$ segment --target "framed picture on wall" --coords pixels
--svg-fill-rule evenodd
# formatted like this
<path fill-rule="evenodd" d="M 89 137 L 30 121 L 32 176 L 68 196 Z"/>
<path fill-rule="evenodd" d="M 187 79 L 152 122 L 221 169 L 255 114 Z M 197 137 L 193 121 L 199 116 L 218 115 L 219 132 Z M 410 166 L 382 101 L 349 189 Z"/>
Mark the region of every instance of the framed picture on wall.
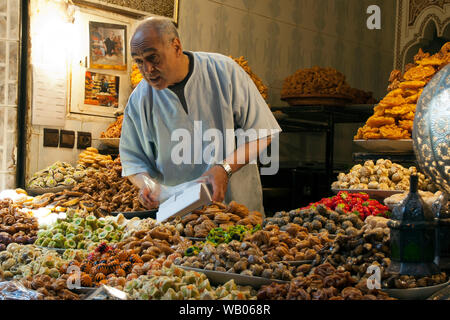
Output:
<path fill-rule="evenodd" d="M 127 27 L 123 25 L 90 21 L 89 24 L 89 48 L 90 68 L 99 69 L 110 69 L 123 71 L 127 70 L 127 53 L 126 51 Z"/>
<path fill-rule="evenodd" d="M 106 107 L 118 108 L 119 104 L 119 99 L 120 77 L 114 75 L 98 73 L 90 71 L 86 71 L 85 76 L 85 89 L 84 104 L 89 105 L 99 106 Z"/>

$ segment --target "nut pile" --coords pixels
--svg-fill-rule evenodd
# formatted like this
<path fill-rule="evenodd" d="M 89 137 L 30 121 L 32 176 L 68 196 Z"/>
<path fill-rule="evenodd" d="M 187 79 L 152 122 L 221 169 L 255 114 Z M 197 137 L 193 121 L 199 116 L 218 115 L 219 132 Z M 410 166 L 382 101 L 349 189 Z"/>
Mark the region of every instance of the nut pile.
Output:
<path fill-rule="evenodd" d="M 277 225 L 281 227 L 281 231 L 285 229 L 289 223 L 296 224 L 305 228 L 311 233 L 318 233 L 327 232 L 333 235 L 341 234 L 350 235 L 355 235 L 363 227 L 364 223 L 356 214 L 339 213 L 328 208 L 322 204 L 317 205 L 317 206 L 306 209 L 298 209 L 287 212 L 283 211 L 276 213 L 272 218 L 267 218 L 264 222 L 266 227 L 272 225 Z"/>
<path fill-rule="evenodd" d="M 227 205 L 217 202 L 215 202 L 211 205 L 203 207 L 201 210 L 195 210 L 191 213 L 181 218 L 178 217 L 169 221 L 174 224 L 179 233 L 183 236 L 192 237 L 205 238 L 212 229 L 217 228 L 221 228 L 225 230 L 232 226 L 239 225 L 245 226 L 251 229 L 259 224 L 262 225 L 263 221 L 262 213 L 255 211 L 250 211 L 245 206 L 232 201 Z"/>
<path fill-rule="evenodd" d="M 264 99 L 264 100 L 268 101 L 268 88 L 257 75 L 253 73 L 251 69 L 248 65 L 248 63 L 242 55 L 241 57 L 237 58 L 230 57 L 244 69 L 253 81 Z"/>
<path fill-rule="evenodd" d="M 418 174 L 419 178 L 419 182 L 418 186 L 419 190 L 435 192 L 436 190 L 436 185 L 431 182 L 431 180 L 421 173 L 417 171 L 417 168 L 413 166 L 406 168 L 399 164 L 390 162 L 392 160 L 378 159 L 375 164 L 372 160 L 365 161 L 364 165 L 358 164 L 352 167 L 349 173 L 339 173 L 337 181 L 333 182 L 332 187 L 334 189 L 360 189 L 389 190 L 400 190 L 409 191 L 409 182 L 411 174 Z"/>
<path fill-rule="evenodd" d="M 108 127 L 106 131 L 107 132 L 102 132 L 100 137 L 103 138 L 120 138 L 121 134 L 123 119 L 123 115 L 120 115 L 115 122 L 111 123 Z"/>
<path fill-rule="evenodd" d="M 76 166 L 75 168 L 66 162 L 57 161 L 50 166 L 33 174 L 32 178 L 28 181 L 27 186 L 29 188 L 53 188 L 59 186 L 74 186 L 78 182 L 82 181 L 86 175 L 86 167 L 82 166 Z"/>
<path fill-rule="evenodd" d="M 416 104 L 424 88 L 434 75 L 447 64 L 450 63 L 450 41 L 442 47 L 440 51 L 431 57 L 428 53 L 424 54 L 421 49 L 414 59 L 414 63 L 407 66 L 404 74 L 399 70 L 393 70 L 389 80 L 390 84 L 388 88 L 389 93 L 382 99 L 378 105 L 374 107 L 374 115 L 369 118 L 364 126 L 360 128 L 354 138 L 355 139 L 410 139 L 412 131 L 415 114 Z"/>
<path fill-rule="evenodd" d="M 34 243 L 37 237 L 38 225 L 38 220 L 27 213 L 20 211 L 21 207 L 10 200 L 0 200 L 0 251 L 5 250 L 7 245 L 11 243 L 15 243 L 30 244 Z"/>
<path fill-rule="evenodd" d="M 301 276 L 294 279 L 288 284 L 279 284 L 273 283 L 268 286 L 263 286 L 258 292 L 257 296 L 259 300 L 353 300 L 391 300 L 387 294 L 378 290 L 368 290 L 367 287 L 354 288 L 355 281 L 347 271 L 338 270 L 330 264 L 326 263 L 316 267 L 309 276 Z"/>
<path fill-rule="evenodd" d="M 256 292 L 250 287 L 237 286 L 232 279 L 223 285 L 217 288 L 213 288 L 205 274 L 192 271 L 186 271 L 173 265 L 169 268 L 164 268 L 160 270 L 152 270 L 149 274 L 130 281 L 126 283 L 124 290 L 132 299 L 141 300 L 242 300 L 256 300 Z"/>

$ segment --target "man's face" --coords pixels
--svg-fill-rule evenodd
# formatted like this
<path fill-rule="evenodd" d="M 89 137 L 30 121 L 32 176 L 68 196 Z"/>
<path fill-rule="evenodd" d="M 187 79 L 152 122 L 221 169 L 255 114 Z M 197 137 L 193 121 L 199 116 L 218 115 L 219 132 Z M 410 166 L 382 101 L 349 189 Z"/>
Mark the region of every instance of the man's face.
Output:
<path fill-rule="evenodd" d="M 170 85 L 174 84 L 174 78 L 176 66 L 176 57 L 177 50 L 172 41 L 170 44 L 167 39 L 161 39 L 155 30 L 141 30 L 134 35 L 131 41 L 131 54 L 145 80 L 153 87 L 158 90 L 166 89 Z"/>

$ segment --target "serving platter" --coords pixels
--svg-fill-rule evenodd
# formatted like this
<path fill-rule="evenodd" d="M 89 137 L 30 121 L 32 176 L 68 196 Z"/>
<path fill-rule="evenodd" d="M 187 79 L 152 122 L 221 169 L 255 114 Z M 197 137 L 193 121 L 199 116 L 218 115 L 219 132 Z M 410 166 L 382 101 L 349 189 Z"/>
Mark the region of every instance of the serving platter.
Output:
<path fill-rule="evenodd" d="M 319 94 L 304 94 L 290 97 L 284 97 L 280 100 L 286 101 L 290 106 L 313 105 L 343 105 L 347 104 L 351 101 L 350 97 L 343 95 Z"/>
<path fill-rule="evenodd" d="M 367 140 L 359 139 L 357 140 L 353 140 L 354 144 L 368 151 L 373 152 L 395 152 L 402 153 L 413 152 L 413 139 L 400 139 L 396 140 L 384 139 L 373 139 Z"/>
<path fill-rule="evenodd" d="M 390 296 L 398 299 L 405 300 L 424 300 L 428 298 L 438 291 L 450 285 L 450 280 L 445 283 L 433 286 L 413 288 L 407 289 L 381 289 L 385 292 Z"/>
<path fill-rule="evenodd" d="M 262 277 L 249 276 L 233 273 L 224 272 L 208 270 L 183 266 L 177 266 L 183 269 L 190 271 L 194 271 L 196 272 L 203 273 L 207 276 L 211 283 L 216 284 L 224 284 L 230 280 L 234 280 L 237 285 L 247 286 L 251 286 L 255 288 L 259 288 L 264 285 L 269 285 L 274 282 L 281 283 L 288 283 L 288 281 L 279 280 L 273 279 L 262 278 Z"/>
<path fill-rule="evenodd" d="M 27 193 L 32 196 L 36 196 L 45 194 L 46 193 L 57 193 L 66 190 L 71 190 L 75 185 L 70 186 L 60 185 L 62 186 L 58 186 L 51 188 L 26 188 Z"/>
<path fill-rule="evenodd" d="M 112 212 L 111 215 L 114 216 L 121 214 L 127 219 L 131 219 L 135 217 L 142 219 L 153 218 L 151 219 L 156 219 L 156 214 L 158 210 L 156 209 L 154 210 L 139 211 L 129 212 Z"/>
<path fill-rule="evenodd" d="M 403 193 L 406 191 L 400 190 L 388 190 L 368 189 L 331 189 L 333 193 L 337 194 L 340 191 L 345 191 L 349 193 L 365 193 L 369 195 L 370 197 L 380 199 L 384 199 L 391 196 L 395 194 Z"/>
<path fill-rule="evenodd" d="M 115 148 L 119 148 L 120 140 L 120 138 L 100 138 L 99 141 L 103 144 L 110 147 Z"/>

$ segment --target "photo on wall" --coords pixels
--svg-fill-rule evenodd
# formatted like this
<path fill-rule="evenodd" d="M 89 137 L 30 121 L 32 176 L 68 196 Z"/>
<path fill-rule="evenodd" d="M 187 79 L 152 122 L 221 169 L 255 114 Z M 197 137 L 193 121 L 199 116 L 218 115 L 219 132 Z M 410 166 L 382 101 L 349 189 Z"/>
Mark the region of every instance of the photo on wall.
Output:
<path fill-rule="evenodd" d="M 90 68 L 119 70 L 123 71 L 127 70 L 126 60 L 126 26 L 122 25 L 89 21 L 89 46 Z"/>
<path fill-rule="evenodd" d="M 91 105 L 106 107 L 118 108 L 119 94 L 119 87 L 120 77 L 112 75 L 86 71 L 85 78 L 85 95 L 84 104 Z"/>

